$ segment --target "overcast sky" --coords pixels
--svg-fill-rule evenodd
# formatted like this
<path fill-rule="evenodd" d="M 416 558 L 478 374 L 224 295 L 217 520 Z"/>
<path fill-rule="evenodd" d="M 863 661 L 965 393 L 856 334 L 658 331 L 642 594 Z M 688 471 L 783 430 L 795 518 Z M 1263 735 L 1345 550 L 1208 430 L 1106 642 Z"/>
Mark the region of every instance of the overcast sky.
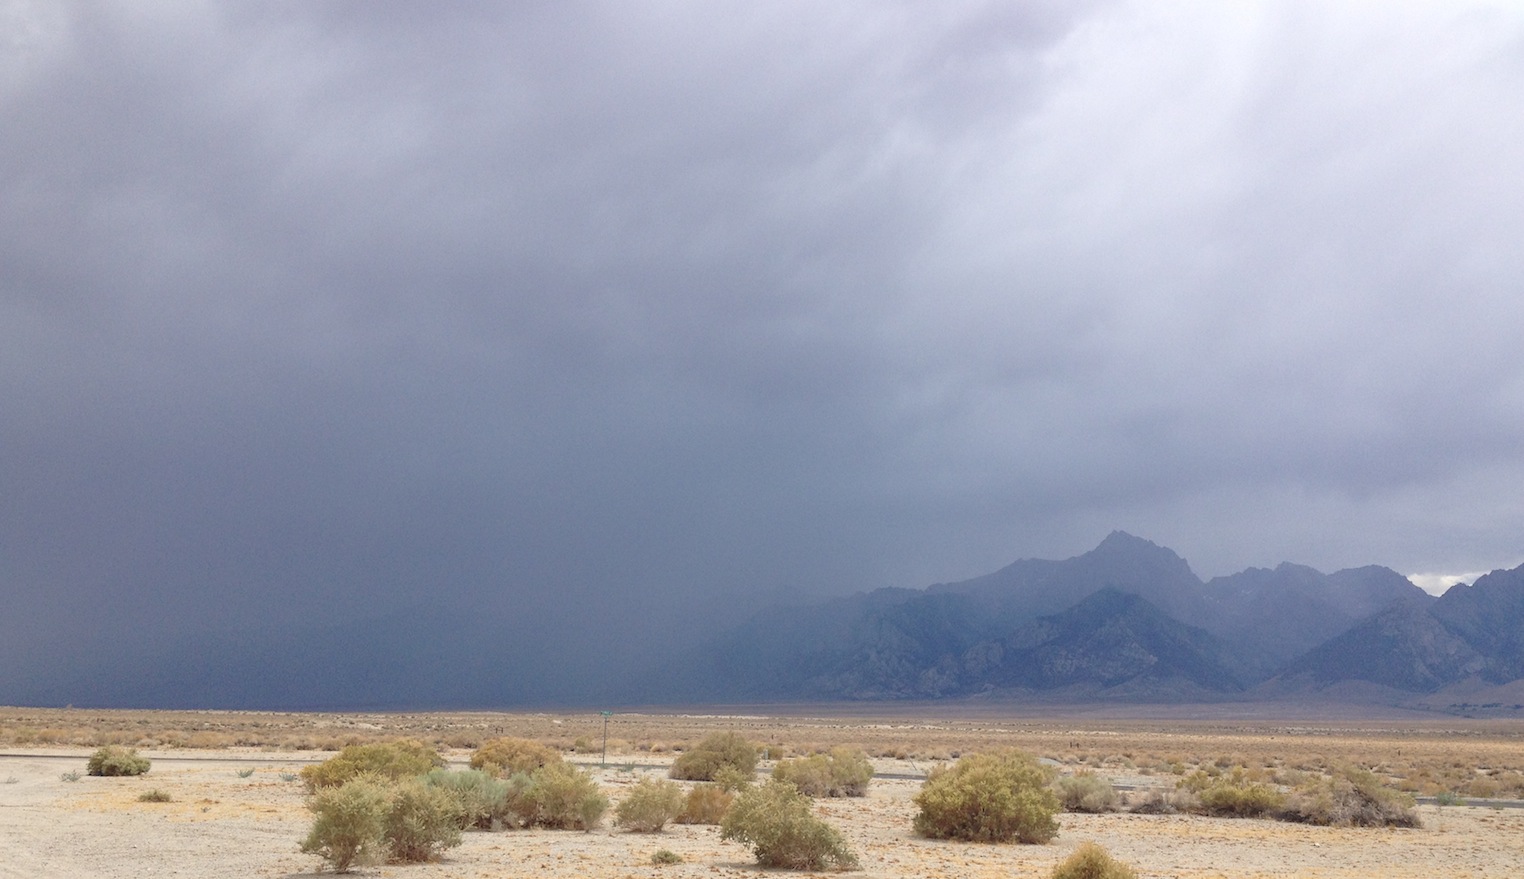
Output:
<path fill-rule="evenodd" d="M 1291 560 L 1327 571 L 1377 562 L 1407 573 L 1470 573 L 1524 562 L 1524 10 L 1512 3 L 1274 4 L 1139 2 L 84 3 L 0 1 L 0 586 L 10 597 L 0 637 L 28 649 L 125 629 L 178 632 L 392 610 L 428 600 L 463 609 L 494 601 L 533 620 L 749 601 L 966 579 L 1023 557 L 1069 558 L 1120 528 L 1177 550 L 1204 577 Z"/>

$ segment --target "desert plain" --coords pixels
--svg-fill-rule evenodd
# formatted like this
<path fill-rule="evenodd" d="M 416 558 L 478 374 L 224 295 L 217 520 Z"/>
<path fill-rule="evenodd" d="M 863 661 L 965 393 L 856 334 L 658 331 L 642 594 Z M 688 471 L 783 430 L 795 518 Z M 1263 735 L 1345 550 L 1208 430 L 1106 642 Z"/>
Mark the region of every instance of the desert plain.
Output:
<path fill-rule="evenodd" d="M 107 877 L 301 877 L 318 875 L 323 862 L 297 849 L 311 821 L 298 772 L 350 743 L 410 737 L 431 743 L 459 767 L 485 739 L 507 735 L 537 739 L 588 768 L 614 802 L 641 776 L 663 777 L 675 754 L 710 731 L 738 731 L 764 748 L 763 774 L 777 760 L 837 745 L 862 747 L 878 772 L 866 798 L 818 799 L 815 811 L 841 831 L 862 862 L 860 877 L 1044 877 L 1080 843 L 1094 840 L 1144 876 L 1213 879 L 1388 877 L 1524 877 L 1524 722 L 1394 713 L 1379 717 L 1272 707 L 1246 712 L 1141 709 L 1113 710 L 933 705 L 784 706 L 620 711 L 607 718 L 594 711 L 374 713 L 291 713 L 0 708 L 0 876 L 48 879 Z M 1061 814 L 1059 835 L 1050 845 L 997 845 L 927 840 L 912 833 L 913 798 L 926 772 L 965 753 L 1016 746 L 1055 763 L 1061 772 L 1092 771 L 1114 782 L 1127 798 L 1169 787 L 1194 768 L 1240 766 L 1273 783 L 1353 763 L 1420 797 L 1418 829 L 1320 827 L 1267 820 L 1128 813 Z M 756 867 L 748 850 L 705 825 L 671 825 L 659 834 L 625 833 L 607 821 L 593 832 L 538 830 L 471 832 L 438 863 L 363 867 L 355 874 L 403 879 L 486 879 L 490 877 L 670 878 L 802 875 Z M 100 779 L 84 774 L 87 755 L 102 743 L 131 745 L 154 761 L 148 775 Z M 682 856 L 682 864 L 654 866 L 650 856 L 661 848 Z M 149 789 L 167 793 L 170 802 L 140 802 Z"/>

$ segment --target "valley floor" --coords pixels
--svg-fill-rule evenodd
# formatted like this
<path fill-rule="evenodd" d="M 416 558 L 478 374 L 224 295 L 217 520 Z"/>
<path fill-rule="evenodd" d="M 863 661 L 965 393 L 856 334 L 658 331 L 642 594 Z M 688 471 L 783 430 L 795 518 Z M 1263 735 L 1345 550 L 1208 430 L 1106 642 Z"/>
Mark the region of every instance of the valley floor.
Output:
<path fill-rule="evenodd" d="M 982 845 L 924 840 L 910 833 L 918 776 L 937 761 L 1005 739 L 990 721 L 808 719 L 717 715 L 635 719 L 615 716 L 608 765 L 599 767 L 600 753 L 576 754 L 616 802 L 639 776 L 664 774 L 670 744 L 711 729 L 735 729 L 761 742 L 791 740 L 801 748 L 853 740 L 867 745 L 881 774 L 865 799 L 817 801 L 817 811 L 842 831 L 863 862 L 860 877 L 1043 877 L 1080 842 L 1097 841 L 1144 876 L 1222 879 L 1380 877 L 1517 877 L 1524 874 L 1524 809 L 1427 805 L 1419 807 L 1424 827 L 1415 830 L 1323 828 L 1266 821 L 1124 814 L 1060 816 L 1061 836 L 1046 846 Z M 116 879 L 120 877 L 296 877 L 314 874 L 321 862 L 296 850 L 310 822 L 296 772 L 332 753 L 243 746 L 212 748 L 143 748 L 154 761 L 150 774 L 136 778 L 62 777 L 83 770 L 88 746 L 0 743 L 0 876 L 39 879 Z M 1173 727 L 1162 722 L 1109 724 L 1051 719 L 1022 733 L 1023 745 L 1073 768 L 1085 765 L 1128 785 L 1171 785 L 1174 776 L 1151 769 L 1151 761 L 1193 751 L 1285 760 L 1344 759 L 1358 751 L 1372 764 L 1438 759 L 1451 763 L 1521 759 L 1516 727 L 1378 725 Z M 628 834 L 607 827 L 588 833 L 557 831 L 473 832 L 439 864 L 369 867 L 361 875 L 416 879 L 692 877 L 790 875 L 756 868 L 742 845 L 722 842 L 712 826 L 677 826 L 657 835 Z M 491 726 L 547 728 L 601 746 L 596 715 L 460 715 Z M 81 712 L 69 720 L 76 730 L 125 720 L 108 712 Z M 219 724 L 271 723 L 269 715 L 188 714 Z M 664 847 L 683 857 L 681 865 L 652 867 L 651 854 Z M 441 724 L 445 715 L 393 715 L 416 727 Z M 172 803 L 139 803 L 138 795 L 153 788 L 170 794 Z M 0 724 L 12 722 L 22 709 L 0 709 Z M 469 748 L 448 752 L 453 762 L 464 763 Z M 348 720 L 378 727 L 377 715 Z M 156 716 L 138 711 L 129 726 Z M 881 746 L 892 738 L 903 753 Z M 645 741 L 657 729 L 665 739 Z"/>

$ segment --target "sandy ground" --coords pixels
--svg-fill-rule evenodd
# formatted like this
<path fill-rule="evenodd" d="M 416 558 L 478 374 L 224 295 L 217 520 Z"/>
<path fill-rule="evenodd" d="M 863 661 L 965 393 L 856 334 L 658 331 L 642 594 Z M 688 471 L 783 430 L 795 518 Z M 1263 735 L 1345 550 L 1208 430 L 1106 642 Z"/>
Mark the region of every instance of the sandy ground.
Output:
<path fill-rule="evenodd" d="M 301 784 L 292 777 L 305 764 L 328 754 L 209 751 L 144 752 L 155 760 L 150 774 L 139 778 L 111 779 L 83 776 L 86 750 L 17 749 L 0 759 L 0 876 L 34 879 L 91 879 L 98 877 L 290 877 L 315 875 L 322 862 L 296 850 L 309 822 Z M 1303 877 L 1325 879 L 1348 877 L 1500 877 L 1524 877 L 1524 810 L 1457 806 L 1420 808 L 1425 826 L 1417 831 L 1319 828 L 1265 821 L 1120 814 L 1098 816 L 1062 815 L 1060 838 L 1046 846 L 982 845 L 929 841 L 912 836 L 910 824 L 918 780 L 876 780 L 867 799 L 819 801 L 817 811 L 842 831 L 863 862 L 861 877 L 1043 877 L 1080 841 L 1098 841 L 1146 877 Z M 716 827 L 677 826 L 657 835 L 628 834 L 607 827 L 590 833 L 557 831 L 473 832 L 439 864 L 369 867 L 359 875 L 424 879 L 496 877 L 591 877 L 601 879 L 779 875 L 756 867 L 745 847 L 720 841 Z M 660 775 L 662 770 L 612 765 L 594 772 L 614 800 L 641 774 Z M 649 856 L 663 847 L 684 857 L 682 865 L 652 867 Z M 139 803 L 138 795 L 152 788 L 170 793 L 173 803 Z M 900 763 L 881 761 L 881 770 L 904 770 Z M 60 777 L 72 769 L 82 774 L 75 782 Z"/>

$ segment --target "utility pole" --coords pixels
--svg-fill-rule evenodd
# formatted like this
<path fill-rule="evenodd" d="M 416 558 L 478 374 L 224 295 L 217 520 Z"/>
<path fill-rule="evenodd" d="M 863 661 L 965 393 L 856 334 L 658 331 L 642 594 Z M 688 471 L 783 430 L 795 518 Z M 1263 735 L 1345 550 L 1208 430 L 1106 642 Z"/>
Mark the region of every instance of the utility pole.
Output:
<path fill-rule="evenodd" d="M 603 738 L 602 755 L 600 765 L 606 767 L 607 746 L 608 738 L 608 726 L 609 718 L 613 712 L 604 710 L 599 712 L 603 719 Z"/>

